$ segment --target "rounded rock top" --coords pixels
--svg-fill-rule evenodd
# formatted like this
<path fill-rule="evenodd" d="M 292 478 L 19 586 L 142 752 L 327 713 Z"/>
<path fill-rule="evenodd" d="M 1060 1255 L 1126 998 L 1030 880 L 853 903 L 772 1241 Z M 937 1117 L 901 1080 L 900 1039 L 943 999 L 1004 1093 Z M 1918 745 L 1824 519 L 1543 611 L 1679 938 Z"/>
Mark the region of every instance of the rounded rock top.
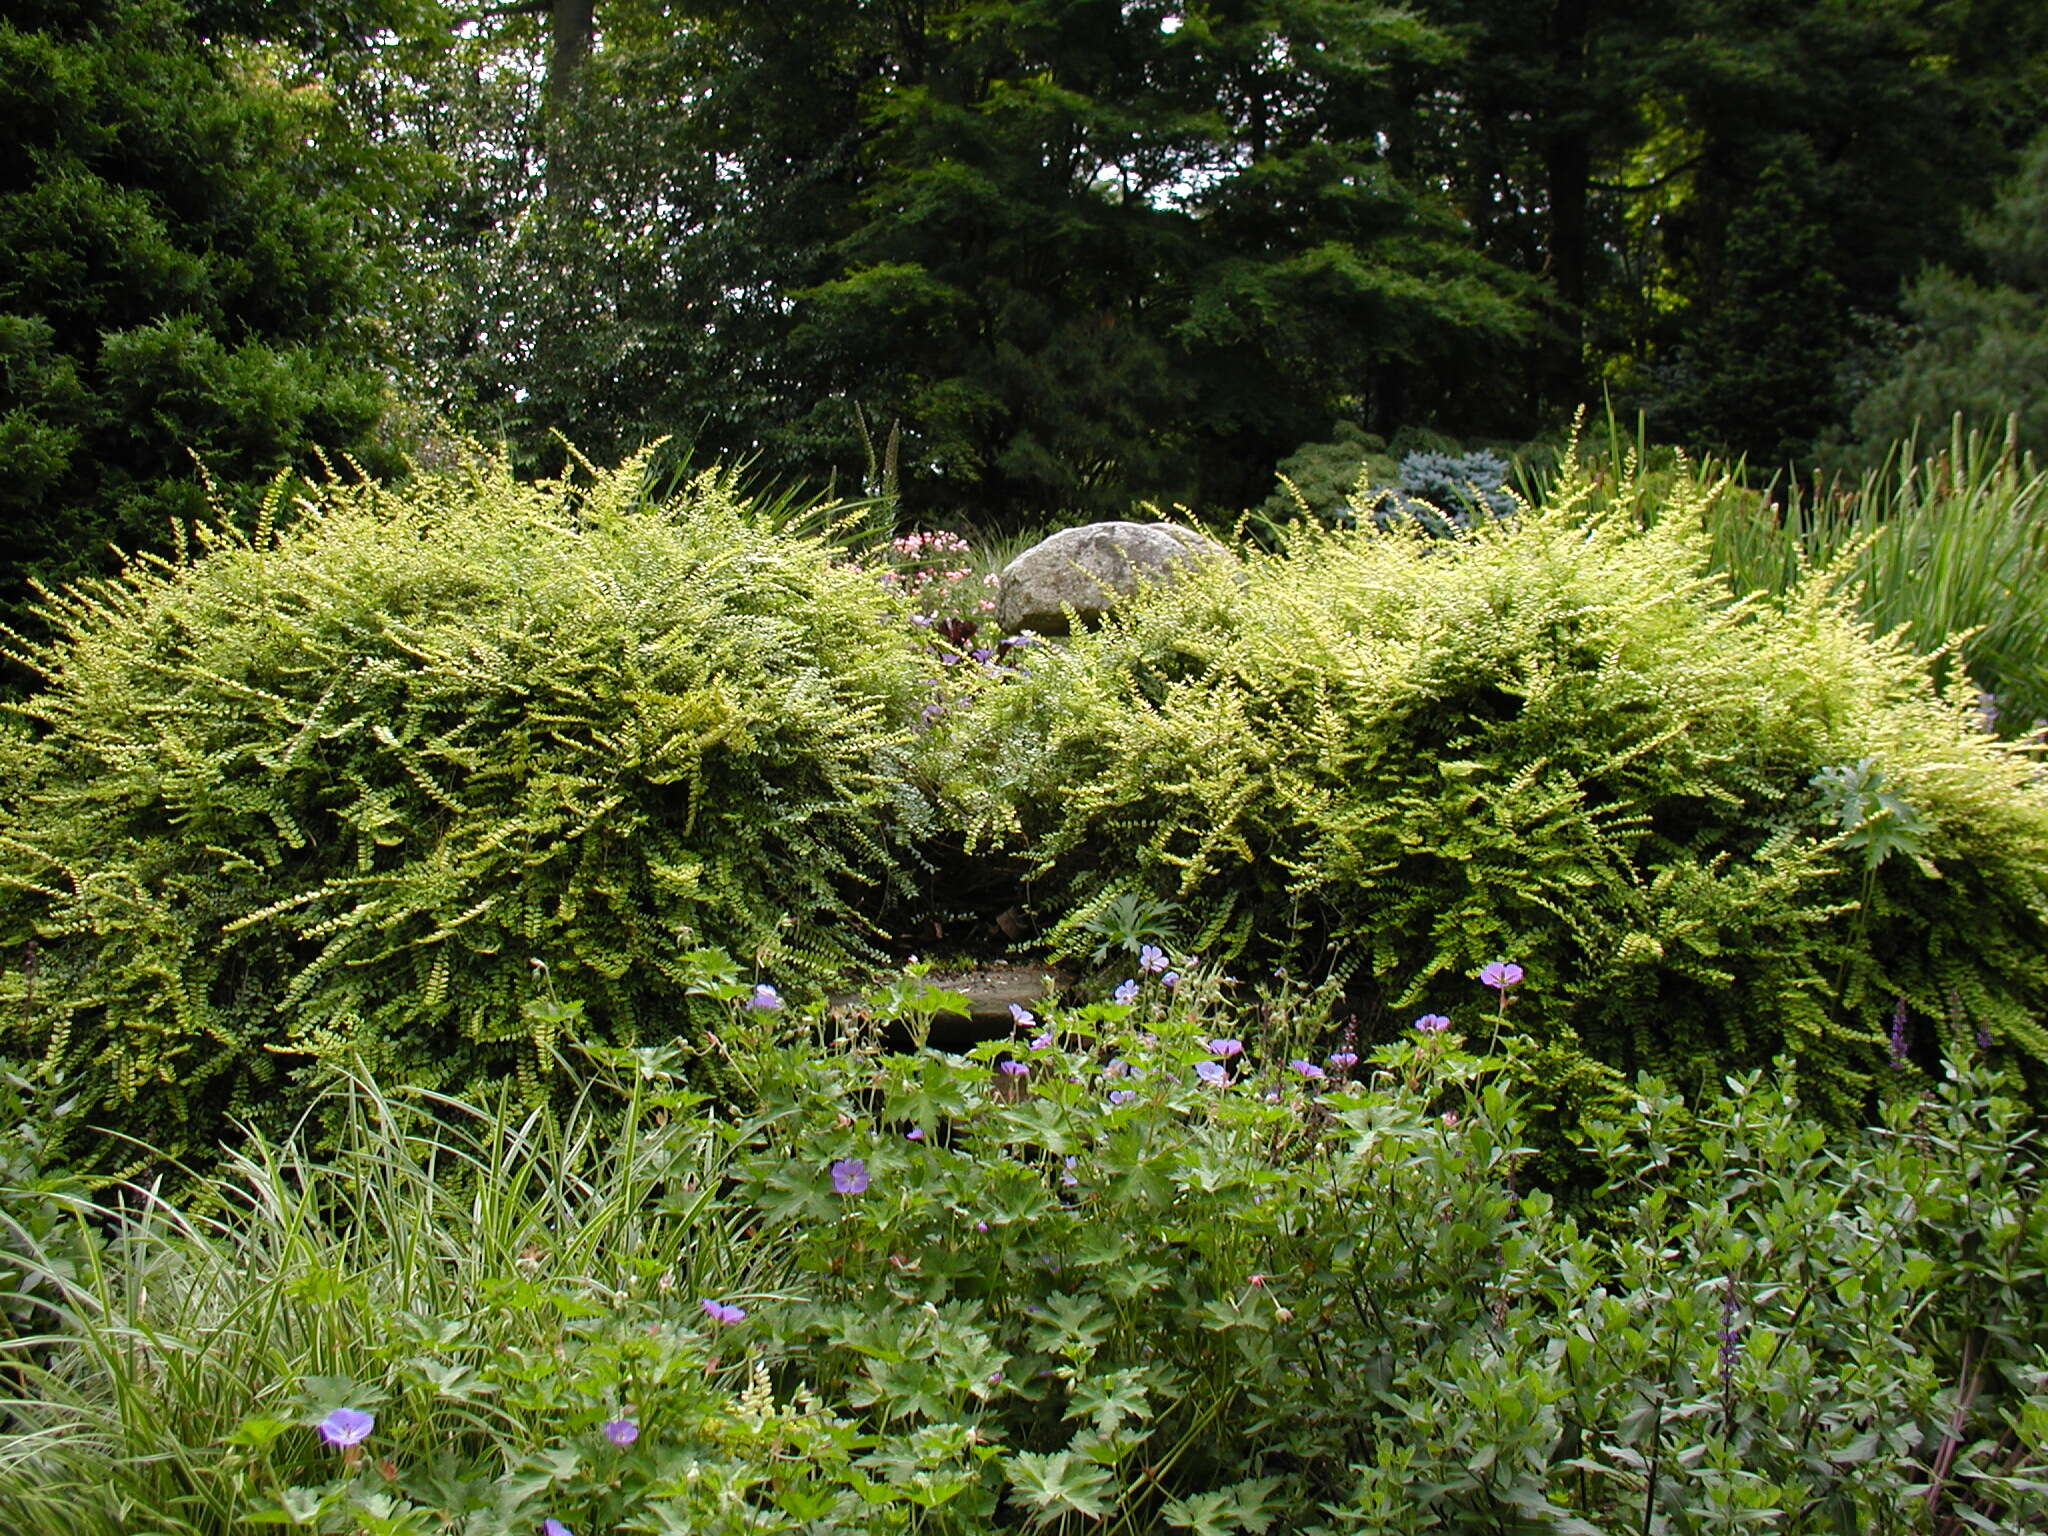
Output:
<path fill-rule="evenodd" d="M 1140 582 L 1170 576 L 1174 567 L 1203 559 L 1231 559 L 1228 549 L 1197 530 L 1169 522 L 1143 523 L 1111 520 L 1062 530 L 1021 553 L 1001 572 L 997 595 L 997 621 L 1007 634 L 1027 629 L 1052 636 L 1069 632 L 1069 610 L 1080 622 L 1092 622 L 1137 588 Z"/>

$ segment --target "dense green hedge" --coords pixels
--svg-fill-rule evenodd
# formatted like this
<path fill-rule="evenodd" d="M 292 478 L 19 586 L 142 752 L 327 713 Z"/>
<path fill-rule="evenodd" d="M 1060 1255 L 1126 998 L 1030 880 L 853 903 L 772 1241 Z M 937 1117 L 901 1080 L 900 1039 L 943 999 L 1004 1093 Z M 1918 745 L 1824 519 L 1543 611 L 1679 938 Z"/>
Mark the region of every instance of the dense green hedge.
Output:
<path fill-rule="evenodd" d="M 916 667 L 872 581 L 753 518 L 725 481 L 706 476 L 668 506 L 645 505 L 635 465 L 578 488 L 517 484 L 501 464 L 483 463 L 400 489 L 329 488 L 287 528 L 180 565 L 148 565 L 48 606 L 58 638 L 25 657 L 47 678 L 0 749 L 0 1024 L 8 1053 L 63 1066 L 111 1125 L 167 1145 L 205 1145 L 227 1114 L 276 1119 L 293 1103 L 295 1073 L 315 1056 L 355 1054 L 391 1077 L 468 1088 L 517 1071 L 531 1084 L 561 1029 L 621 1040 L 682 1030 L 690 945 L 714 941 L 787 979 L 830 975 L 864 945 L 848 893 L 892 879 Z"/>
<path fill-rule="evenodd" d="M 1508 1006 L 1510 1025 L 1624 1068 L 1653 1067 L 1689 1084 L 1789 1052 L 1835 1113 L 1858 1111 L 1888 1058 L 1891 1013 L 1905 999 L 1907 1048 L 1922 1060 L 1983 1030 L 2042 1081 L 2048 1062 L 2048 792 L 2038 760 L 1974 730 L 1964 705 L 1936 698 L 1921 659 L 1870 634 L 1818 585 L 1779 604 L 1736 601 L 1706 570 L 1695 482 L 1678 480 L 1656 528 L 1595 513 L 1595 489 L 1580 476 L 1518 524 L 1449 543 L 1368 532 L 1303 532 L 1289 551 L 1151 590 L 1103 630 L 1032 654 L 1025 677 L 954 716 L 947 779 L 984 842 L 1028 849 L 1057 891 L 1058 937 L 1073 950 L 1122 894 L 1175 905 L 1184 953 L 1350 974 L 1354 1002 L 1396 1028 L 1427 1008 L 1449 1013 L 1484 962 L 1512 958 L 1528 975 Z M 1633 493 L 1607 486 L 1603 504 L 1631 506 Z"/>
<path fill-rule="evenodd" d="M 51 600 L 52 641 L 21 655 L 47 679 L 0 741 L 0 1053 L 62 1068 L 102 1123 L 161 1144 L 206 1149 L 229 1115 L 281 1119 L 301 1100 L 309 1061 L 359 1058 L 386 1077 L 462 1089 L 515 1072 L 534 1094 L 562 1034 L 635 1041 L 686 1033 L 704 944 L 741 956 L 749 977 L 800 989 L 842 979 L 864 956 L 900 872 L 943 837 L 1032 859 L 1055 947 L 1078 953 L 1132 917 L 1128 896 L 1167 906 L 1179 956 L 1341 980 L 1371 1036 L 1435 1010 L 1476 1028 L 1470 978 L 1491 959 L 1525 967 L 1502 1015 L 1526 1081 L 1584 1108 L 1650 1067 L 1688 1086 L 1789 1055 L 1831 1114 L 1859 1115 L 1880 1079 L 1984 1038 L 2048 1093 L 2048 784 L 2036 755 L 1975 730 L 1967 702 L 1936 697 L 1921 659 L 1869 633 L 1818 586 L 1777 602 L 1737 601 L 1705 569 L 1697 483 L 1680 476 L 1646 532 L 1631 488 L 1565 481 L 1547 509 L 1454 541 L 1369 531 L 1303 531 L 1291 548 L 1152 588 L 1100 631 L 942 666 L 873 577 L 760 517 L 711 476 L 665 507 L 647 505 L 635 465 L 572 491 L 483 463 L 395 490 L 328 488 L 287 527 Z M 940 674 L 948 707 L 923 718 Z"/>

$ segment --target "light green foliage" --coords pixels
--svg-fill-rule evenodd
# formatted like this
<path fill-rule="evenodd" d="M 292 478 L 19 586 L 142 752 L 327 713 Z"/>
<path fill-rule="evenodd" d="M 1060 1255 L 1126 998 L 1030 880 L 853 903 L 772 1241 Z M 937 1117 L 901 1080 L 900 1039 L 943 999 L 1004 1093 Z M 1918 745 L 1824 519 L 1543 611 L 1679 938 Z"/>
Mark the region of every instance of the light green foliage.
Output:
<path fill-rule="evenodd" d="M 2039 1528 L 2046 1503 L 2048 1233 L 2034 1136 L 1999 1082 L 1966 1065 L 1935 1095 L 1898 1094 L 1874 1132 L 1833 1136 L 1802 1116 L 1788 1082 L 1743 1078 L 1693 1112 L 1646 1079 L 1596 1144 L 1615 1224 L 1584 1231 L 1527 1182 L 1516 1105 L 1455 1034 L 1413 1037 L 1320 1082 L 1257 1050 L 1221 1056 L 1207 1041 L 1246 1024 L 1149 985 L 1134 1005 L 1094 1004 L 1045 1018 L 1046 1043 L 1012 1050 L 1023 1074 L 994 1073 L 996 1046 L 969 1059 L 793 1044 L 734 1053 L 756 1094 L 742 1116 L 700 1118 L 660 1053 L 607 1053 L 634 1093 L 615 1141 L 616 1111 L 570 1113 L 559 1130 L 357 1091 L 335 1159 L 259 1141 L 215 1181 L 206 1220 L 165 1207 L 92 1211 L 114 1234 L 78 1277 L 55 1276 L 44 1336 L 5 1349 L 0 1521 L 27 1536 L 218 1536 L 284 1517 L 333 1536 L 532 1532 L 548 1517 L 576 1534 L 1058 1531 L 1252 1533 L 1720 1532 L 1745 1524 L 1792 1536 Z M 322 1448 L 311 1426 L 344 1405 L 376 1415 L 358 1453 Z M 1681 1122 L 1698 1155 L 1675 1166 L 1667 1148 Z M 638 1435 L 622 1448 L 601 1427 L 626 1418 Z"/>
<path fill-rule="evenodd" d="M 951 739 L 985 841 L 1017 838 L 1068 896 L 1056 938 L 1075 951 L 1106 904 L 1133 890 L 1178 903 L 1191 952 L 1356 972 L 1354 998 L 1394 1022 L 1464 1006 L 1466 977 L 1492 958 L 1517 958 L 1529 971 L 1508 1028 L 1621 1066 L 1660 1069 L 1689 1084 L 1789 1052 L 1832 1113 L 1856 1114 L 1883 1059 L 1883 1023 L 1896 993 L 1950 1041 L 1981 1027 L 2036 1067 L 2048 1063 L 2041 948 L 2048 915 L 2048 797 L 2035 761 L 1986 737 L 1930 689 L 1922 660 L 1869 634 L 1819 586 L 1774 605 L 1735 601 L 1706 568 L 1698 522 L 1711 489 L 1681 477 L 1654 527 L 1589 507 L 1634 505 L 1636 493 L 1571 473 L 1527 524 L 1449 543 L 1367 532 L 1305 531 L 1288 552 L 1152 588 L 1113 624 L 1030 658 L 1027 677 L 958 716 Z M 1912 821 L 1913 855 L 1868 863 L 1814 776 L 1868 761 Z"/>
<path fill-rule="evenodd" d="M 0 850 L 0 1014 L 15 1051 L 68 1069 L 101 1123 L 205 1155 L 230 1114 L 280 1123 L 311 1058 L 361 1059 L 391 1079 L 467 1087 L 517 1073 L 533 1093 L 575 1011 L 548 999 L 574 998 L 586 1038 L 631 1041 L 684 1032 L 692 932 L 802 985 L 861 953 L 862 931 L 848 911 L 893 877 L 892 839 L 919 810 L 901 786 L 917 668 L 871 579 L 835 565 L 822 545 L 764 528 L 713 474 L 661 507 L 642 502 L 636 465 L 577 486 L 520 484 L 498 463 L 482 462 L 394 490 L 330 486 L 277 536 L 225 544 L 191 565 L 133 567 L 119 580 L 47 604 L 58 639 L 26 655 L 48 687 L 14 711 L 33 727 L 0 757 L 11 815 Z"/>

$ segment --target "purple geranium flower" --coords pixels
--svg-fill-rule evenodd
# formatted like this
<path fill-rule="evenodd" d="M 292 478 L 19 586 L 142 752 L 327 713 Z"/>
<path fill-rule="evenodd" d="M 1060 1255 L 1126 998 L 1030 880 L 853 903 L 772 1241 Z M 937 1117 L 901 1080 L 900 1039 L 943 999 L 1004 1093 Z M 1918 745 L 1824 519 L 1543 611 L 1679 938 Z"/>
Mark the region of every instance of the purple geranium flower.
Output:
<path fill-rule="evenodd" d="M 572 1536 L 570 1529 L 560 1521 L 551 1517 L 544 1520 L 542 1527 L 542 1536 Z"/>
<path fill-rule="evenodd" d="M 1243 1049 L 1242 1043 L 1239 1039 L 1225 1037 L 1212 1039 L 1207 1042 L 1207 1047 L 1214 1055 L 1228 1059 L 1241 1053 Z"/>
<path fill-rule="evenodd" d="M 367 1438 L 374 1428 L 374 1416 L 368 1412 L 348 1407 L 340 1407 L 331 1412 L 316 1425 L 320 1437 L 327 1445 L 345 1448 L 358 1445 Z"/>
<path fill-rule="evenodd" d="M 1324 1078 L 1325 1074 L 1322 1068 L 1306 1060 L 1297 1059 L 1289 1062 L 1290 1068 L 1302 1076 L 1311 1080 Z"/>
<path fill-rule="evenodd" d="M 921 1127 L 914 1127 L 905 1133 L 906 1139 L 913 1141 L 922 1141 L 926 1135 Z"/>
<path fill-rule="evenodd" d="M 1035 1015 L 1031 1011 L 1016 1003 L 1010 1003 L 1009 1011 L 1015 1023 L 1021 1027 L 1027 1027 L 1036 1023 Z"/>
<path fill-rule="evenodd" d="M 1110 1091 L 1107 1096 L 1108 1102 L 1112 1105 L 1119 1105 L 1131 1102 L 1136 1096 L 1134 1091 L 1123 1089 Z"/>
<path fill-rule="evenodd" d="M 704 1298 L 701 1302 L 702 1309 L 712 1320 L 721 1324 L 736 1324 L 744 1320 L 747 1315 L 744 1310 L 736 1305 L 725 1304 L 711 1298 Z M 838 1177 L 835 1164 L 835 1186 Z"/>
<path fill-rule="evenodd" d="M 613 1445 L 622 1448 L 630 1447 L 639 1437 L 639 1429 L 636 1421 L 630 1418 L 622 1418 L 605 1422 L 601 1427 L 602 1434 Z"/>
<path fill-rule="evenodd" d="M 1328 1065 L 1339 1070 L 1347 1071 L 1356 1064 L 1358 1057 L 1354 1051 L 1347 1049 L 1343 1049 L 1331 1055 L 1328 1059 Z"/>
<path fill-rule="evenodd" d="M 764 982 L 755 986 L 747 1004 L 749 1009 L 767 1011 L 780 1009 L 783 1005 L 782 1000 L 774 987 Z"/>
<path fill-rule="evenodd" d="M 1174 970 L 1167 970 L 1160 977 L 1162 986 L 1170 990 L 1177 987 L 1181 979 L 1180 974 Z"/>
<path fill-rule="evenodd" d="M 1166 971 L 1169 966 L 1169 961 L 1164 951 L 1156 945 L 1142 945 L 1137 959 L 1141 968 L 1149 972 L 1157 973 Z"/>
<path fill-rule="evenodd" d="M 999 1065 L 999 1070 L 1006 1075 L 1015 1076 L 1022 1076 L 1027 1074 L 1029 1070 L 1028 1064 L 1014 1060 L 1003 1060 Z"/>
<path fill-rule="evenodd" d="M 1049 1033 L 1044 1033 L 1034 1037 L 1030 1043 L 1031 1048 L 1039 1050 L 1050 1048 L 1054 1042 L 1053 1036 Z"/>
<path fill-rule="evenodd" d="M 843 1159 L 834 1162 L 829 1169 L 834 1190 L 843 1195 L 860 1195 L 869 1187 L 869 1175 L 863 1159 Z"/>
<path fill-rule="evenodd" d="M 1496 961 L 1488 964 L 1478 973 L 1478 979 L 1486 986 L 1502 992 L 1522 981 L 1524 974 L 1521 965 L 1511 962 Z"/>
<path fill-rule="evenodd" d="M 1219 1062 L 1207 1061 L 1195 1065 L 1195 1074 L 1204 1081 L 1214 1084 L 1220 1084 L 1227 1080 L 1227 1071 Z"/>
<path fill-rule="evenodd" d="M 1123 1005 L 1129 1005 L 1136 1001 L 1139 991 L 1138 982 L 1127 979 L 1115 988 L 1112 995 L 1114 1002 Z"/>
<path fill-rule="evenodd" d="M 1426 1014 L 1417 1019 L 1414 1026 L 1419 1031 L 1426 1034 L 1439 1034 L 1450 1028 L 1450 1020 L 1446 1017 L 1434 1014 Z"/>

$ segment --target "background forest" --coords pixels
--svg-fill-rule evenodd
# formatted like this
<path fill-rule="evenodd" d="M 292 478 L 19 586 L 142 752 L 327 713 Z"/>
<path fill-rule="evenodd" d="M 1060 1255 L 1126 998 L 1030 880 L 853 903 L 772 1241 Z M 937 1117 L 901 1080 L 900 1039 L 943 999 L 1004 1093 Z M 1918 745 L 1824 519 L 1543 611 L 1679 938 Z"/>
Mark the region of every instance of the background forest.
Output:
<path fill-rule="evenodd" d="M 1276 464 L 1333 436 L 1511 446 L 1545 434 L 1604 391 L 1657 440 L 1747 458 L 1754 474 L 1862 464 L 1920 419 L 2021 417 L 2021 446 L 2048 446 L 2047 12 L 2025 0 L 1428 1 L 1403 10 L 1345 0 L 974 0 L 970 3 L 347 0 L 29 0 L 0 27 L 0 564 L 11 612 L 29 575 L 60 579 L 167 540 L 168 518 L 202 509 L 202 470 L 232 489 L 328 449 L 381 474 L 459 433 L 508 442 L 522 469 L 559 470 L 566 440 L 602 463 L 666 434 L 697 462 L 749 460 L 777 483 L 897 492 L 908 516 L 995 531 L 1175 500 L 1226 521 L 1274 492 Z"/>

